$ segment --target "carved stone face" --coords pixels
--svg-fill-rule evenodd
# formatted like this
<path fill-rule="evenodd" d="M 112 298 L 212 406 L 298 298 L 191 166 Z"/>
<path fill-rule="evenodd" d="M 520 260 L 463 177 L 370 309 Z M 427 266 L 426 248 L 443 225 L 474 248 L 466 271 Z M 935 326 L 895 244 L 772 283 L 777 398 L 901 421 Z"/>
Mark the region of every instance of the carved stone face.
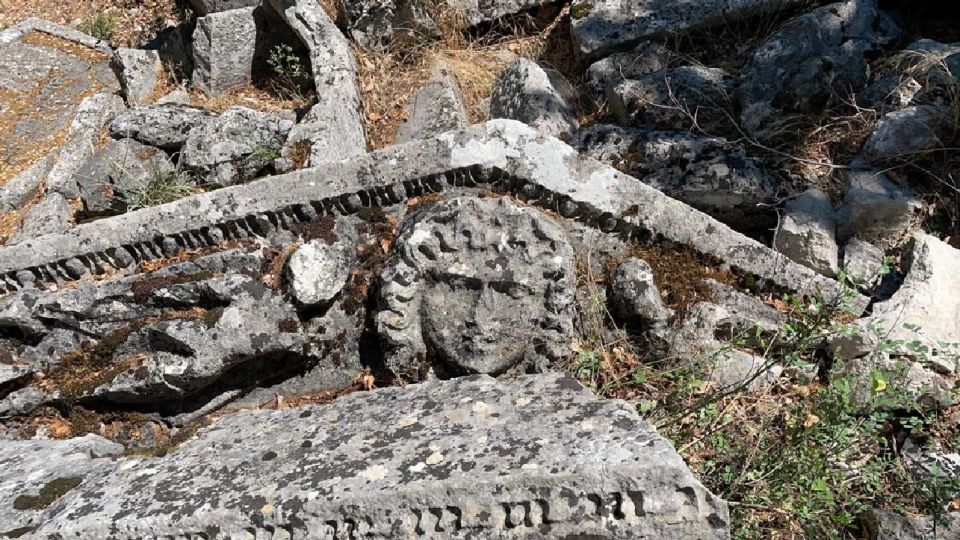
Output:
<path fill-rule="evenodd" d="M 382 310 L 377 319 L 379 332 L 393 349 L 390 366 L 408 376 L 428 365 L 462 373 L 502 373 L 524 361 L 540 364 L 556 358 L 566 342 L 571 326 L 575 279 L 572 249 L 559 225 L 537 210 L 520 206 L 509 199 L 461 198 L 440 202 L 406 225 L 384 273 L 381 294 Z"/>

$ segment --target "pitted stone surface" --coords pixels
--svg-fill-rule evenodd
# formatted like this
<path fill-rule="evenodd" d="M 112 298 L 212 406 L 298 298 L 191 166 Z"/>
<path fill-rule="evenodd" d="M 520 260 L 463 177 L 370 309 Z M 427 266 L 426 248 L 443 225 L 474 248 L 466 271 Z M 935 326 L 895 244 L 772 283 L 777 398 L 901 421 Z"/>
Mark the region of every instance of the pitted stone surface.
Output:
<path fill-rule="evenodd" d="M 416 378 L 432 368 L 439 372 L 500 374 L 524 362 L 542 369 L 563 355 L 571 336 L 575 281 L 574 252 L 562 228 L 538 210 L 522 207 L 508 199 L 457 198 L 438 203 L 405 225 L 397 242 L 397 249 L 383 271 L 379 313 L 377 317 L 378 330 L 391 349 L 388 366 L 402 376 Z"/>
<path fill-rule="evenodd" d="M 126 112 L 113 119 L 109 126 L 111 134 L 118 138 L 132 138 L 142 143 L 172 151 L 178 151 L 187 139 L 187 136 L 191 130 L 204 124 L 216 116 L 213 112 L 200 108 L 176 104 L 162 104 L 140 107 Z"/>
<path fill-rule="evenodd" d="M 636 126 L 651 125 L 660 129 L 689 129 L 694 122 L 707 133 L 715 133 L 719 129 L 731 127 L 727 110 L 730 90 L 734 81 L 723 69 L 694 66 L 682 66 L 640 76 L 636 79 L 626 79 L 607 88 L 607 95 L 612 113 L 621 124 Z"/>
<path fill-rule="evenodd" d="M 252 77 L 257 46 L 258 25 L 256 18 L 257 7 L 247 7 L 211 13 L 198 19 L 193 35 L 193 68 L 192 81 L 194 86 L 211 95 L 219 94 L 232 88 L 250 82 Z"/>
<path fill-rule="evenodd" d="M 730 537 L 726 503 L 710 494 L 688 470 L 672 447 L 625 402 L 599 400 L 567 375 L 545 375 L 501 381 L 479 376 L 351 395 L 329 404 L 281 411 L 245 412 L 227 416 L 163 459 L 125 459 L 113 474 L 86 481 L 45 514 L 34 538 L 75 537 L 126 539 L 163 536 L 251 537 L 490 538 L 607 538 L 722 539 Z"/>
<path fill-rule="evenodd" d="M 564 83 L 557 74 L 542 67 L 537 63 L 525 58 L 520 58 L 501 73 L 493 89 L 490 99 L 490 112 L 492 117 L 520 120 L 548 135 L 563 138 L 570 136 L 580 126 L 564 93 Z"/>
<path fill-rule="evenodd" d="M 814 188 L 805 192 L 795 199 L 788 202 L 774 238 L 774 247 L 795 261 L 811 268 L 826 276 L 836 276 L 839 269 L 839 249 L 836 238 L 836 218 L 828 194 Z"/>
<path fill-rule="evenodd" d="M 349 247 L 340 241 L 331 244 L 319 239 L 305 243 L 295 251 L 287 264 L 286 271 L 292 296 L 303 305 L 313 306 L 330 302 L 343 288 L 350 274 L 350 266 Z"/>

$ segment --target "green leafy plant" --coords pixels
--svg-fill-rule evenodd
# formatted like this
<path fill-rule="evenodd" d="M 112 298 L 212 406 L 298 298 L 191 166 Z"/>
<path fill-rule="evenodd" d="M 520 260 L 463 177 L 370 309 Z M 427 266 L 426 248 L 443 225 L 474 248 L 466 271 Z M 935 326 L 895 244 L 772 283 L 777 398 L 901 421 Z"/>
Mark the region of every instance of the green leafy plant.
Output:
<path fill-rule="evenodd" d="M 112 14 L 106 13 L 97 15 L 96 17 L 87 21 L 84 26 L 84 31 L 90 35 L 100 40 L 109 41 L 112 37 L 115 30 L 119 23 L 118 18 Z"/>
<path fill-rule="evenodd" d="M 284 98 L 303 100 L 311 84 L 311 73 L 304 60 L 289 44 L 279 44 L 271 48 L 267 62 L 273 72 L 274 78 L 273 84 L 274 90 Z"/>

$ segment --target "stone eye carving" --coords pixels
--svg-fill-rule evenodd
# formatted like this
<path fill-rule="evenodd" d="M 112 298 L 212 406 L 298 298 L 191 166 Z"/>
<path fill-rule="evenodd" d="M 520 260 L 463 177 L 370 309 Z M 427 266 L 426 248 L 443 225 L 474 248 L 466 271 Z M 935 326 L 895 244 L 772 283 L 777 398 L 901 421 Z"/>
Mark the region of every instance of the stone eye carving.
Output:
<path fill-rule="evenodd" d="M 474 373 L 500 374 L 525 368 L 545 369 L 551 361 L 561 358 L 572 327 L 575 281 L 574 252 L 562 228 L 539 210 L 518 205 L 509 198 L 491 199 L 464 197 L 439 202 L 408 221 L 402 229 L 395 249 L 383 270 L 376 327 L 388 350 L 387 364 L 397 375 L 416 380 L 432 374 L 447 375 Z"/>

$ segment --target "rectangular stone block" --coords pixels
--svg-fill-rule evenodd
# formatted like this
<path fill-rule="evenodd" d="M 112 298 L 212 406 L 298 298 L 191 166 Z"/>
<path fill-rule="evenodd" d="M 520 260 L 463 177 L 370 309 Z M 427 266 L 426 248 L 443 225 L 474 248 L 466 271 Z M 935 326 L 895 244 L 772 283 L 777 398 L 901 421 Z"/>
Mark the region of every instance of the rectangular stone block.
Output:
<path fill-rule="evenodd" d="M 194 66 L 192 78 L 194 86 L 211 95 L 218 94 L 251 81 L 256 54 L 257 39 L 256 6 L 213 13 L 198 18 L 193 35 L 193 58 Z"/>
<path fill-rule="evenodd" d="M 248 411 L 227 416 L 164 458 L 123 460 L 112 475 L 83 482 L 42 519 L 37 538 L 317 538 L 340 539 L 365 538 L 598 538 L 717 539 L 729 538 L 727 503 L 709 493 L 693 476 L 673 448 L 624 401 L 601 401 L 568 375 L 550 374 L 501 381 L 480 376 L 354 394 L 327 404 L 280 411 Z"/>
<path fill-rule="evenodd" d="M 260 4 L 260 0 L 189 0 L 190 5 L 198 16 L 204 16 L 213 13 L 248 7 L 256 6 Z"/>

